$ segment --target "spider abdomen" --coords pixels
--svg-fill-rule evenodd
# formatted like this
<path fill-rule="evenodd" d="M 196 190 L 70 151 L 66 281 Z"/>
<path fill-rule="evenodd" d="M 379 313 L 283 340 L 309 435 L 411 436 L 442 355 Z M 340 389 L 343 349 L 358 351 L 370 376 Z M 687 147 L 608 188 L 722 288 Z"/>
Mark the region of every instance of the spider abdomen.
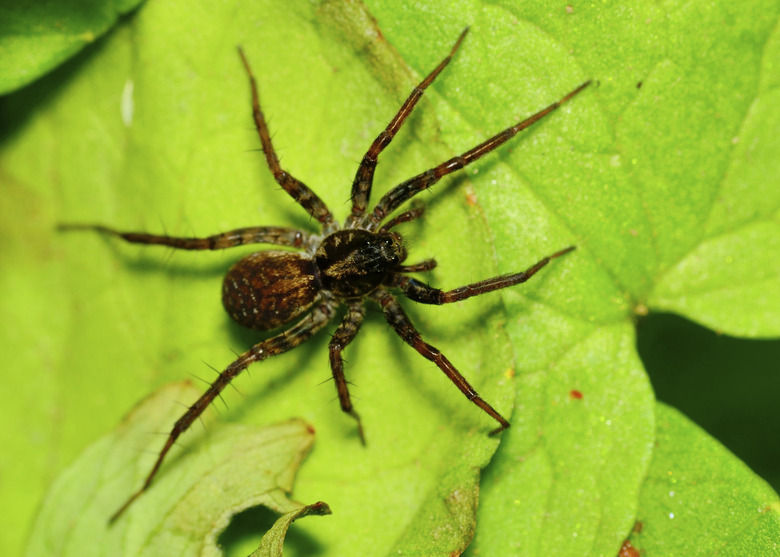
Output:
<path fill-rule="evenodd" d="M 352 299 L 364 296 L 375 290 L 389 274 L 405 259 L 407 254 L 400 236 L 394 232 L 374 232 L 363 229 L 343 229 L 335 232 L 324 238 L 315 255 L 315 260 L 320 276 L 323 288 L 330 291 L 339 298 Z"/>
<path fill-rule="evenodd" d="M 229 315 L 242 326 L 253 329 L 266 330 L 277 328 L 288 323 L 311 308 L 317 299 L 321 286 L 317 277 L 316 265 L 310 256 L 294 252 L 268 250 L 251 254 L 238 261 L 228 271 L 223 282 L 222 293 L 223 304 Z"/>

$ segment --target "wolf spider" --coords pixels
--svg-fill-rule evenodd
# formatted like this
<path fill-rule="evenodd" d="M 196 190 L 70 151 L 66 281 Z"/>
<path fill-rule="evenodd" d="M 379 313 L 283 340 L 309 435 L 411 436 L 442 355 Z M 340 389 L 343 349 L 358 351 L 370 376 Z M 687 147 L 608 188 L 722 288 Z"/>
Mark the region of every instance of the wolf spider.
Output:
<path fill-rule="evenodd" d="M 405 266 L 407 254 L 402 236 L 393 230 L 398 225 L 421 217 L 424 208 L 413 208 L 386 220 L 399 207 L 446 176 L 479 159 L 577 95 L 590 84 L 589 80 L 546 108 L 508 128 L 466 152 L 399 184 L 383 196 L 370 212 L 366 212 L 379 154 L 387 147 L 430 84 L 449 63 L 469 29 L 464 30 L 445 59 L 415 88 L 392 120 L 371 144 L 360 164 L 351 189 L 351 212 L 340 227 L 328 207 L 311 189 L 281 168 L 260 104 L 255 78 L 241 47 L 238 51 L 250 81 L 254 121 L 268 166 L 277 183 L 321 226 L 320 235 L 292 228 L 268 226 L 243 228 L 203 238 L 184 238 L 120 231 L 100 225 L 62 225 L 64 229 L 86 229 L 121 238 L 129 243 L 162 245 L 184 250 L 214 250 L 259 243 L 299 248 L 300 252 L 271 250 L 256 252 L 241 259 L 229 269 L 222 285 L 222 302 L 229 315 L 242 326 L 257 330 L 272 330 L 295 323 L 277 335 L 256 344 L 228 366 L 193 405 L 177 420 L 144 483 L 110 519 L 113 523 L 151 484 L 170 448 L 233 379 L 251 364 L 285 352 L 311 338 L 335 317 L 339 306 L 346 305 L 346 311 L 329 344 L 329 359 L 341 409 L 355 419 L 361 441 L 365 442 L 361 421 L 353 407 L 343 369 L 342 351 L 356 336 L 365 315 L 364 301 L 370 300 L 378 304 L 392 329 L 423 357 L 435 363 L 469 400 L 499 423 L 492 435 L 509 427 L 509 422 L 481 397 L 441 351 L 424 341 L 402 308 L 391 289 L 419 303 L 440 305 L 455 302 L 525 282 L 553 259 L 575 250 L 573 245 L 540 260 L 525 271 L 494 277 L 444 292 L 410 277 L 409 273 L 432 270 L 436 265 L 434 258 Z"/>

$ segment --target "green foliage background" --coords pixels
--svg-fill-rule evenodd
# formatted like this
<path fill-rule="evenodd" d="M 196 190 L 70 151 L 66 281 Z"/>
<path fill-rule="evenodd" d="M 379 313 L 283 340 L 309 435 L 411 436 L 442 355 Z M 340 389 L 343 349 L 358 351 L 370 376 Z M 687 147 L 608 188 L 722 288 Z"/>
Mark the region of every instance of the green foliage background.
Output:
<path fill-rule="evenodd" d="M 311 226 L 264 169 L 249 115 L 247 83 L 234 48 L 242 43 L 260 80 L 261 96 L 284 167 L 313 187 L 338 214 L 344 215 L 351 178 L 362 153 L 418 80 L 439 62 L 466 24 L 472 29 L 458 54 L 381 160 L 377 193 L 547 105 L 589 77 L 600 82 L 543 123 L 426 196 L 427 218 L 404 229 L 412 241 L 412 259 L 436 256 L 440 267 L 426 279 L 445 288 L 523 267 L 569 243 L 579 248 L 522 287 L 447 308 L 407 307 L 418 326 L 513 423 L 500 442 L 485 435 L 492 425 L 430 365 L 401 344 L 374 313 L 347 354 L 349 378 L 370 440 L 366 450 L 355 439 L 354 426 L 334 405 L 325 355 L 327 334 L 290 354 L 258 365 L 227 394 L 222 420 L 260 428 L 298 416 L 316 429 L 314 449 L 299 471 L 293 497 L 304 503 L 327 502 L 335 514 L 296 522 L 290 551 L 339 555 L 468 553 L 475 555 L 614 555 L 629 533 L 635 546 L 675 554 L 769 554 L 778 536 L 778 495 L 683 416 L 655 402 L 635 347 L 633 316 L 649 311 L 673 311 L 730 335 L 770 338 L 780 334 L 780 275 L 777 66 L 780 56 L 775 3 L 573 3 L 553 8 L 542 2 L 425 2 L 408 8 L 385 2 L 228 2 L 207 7 L 171 0 L 155 0 L 124 20 L 103 39 L 36 83 L 3 100 L 0 162 L 3 317 L 2 469 L 4 552 L 18 553 L 36 508 L 42 507 L 28 549 L 84 555 L 111 547 L 122 553 L 152 552 L 160 505 L 201 473 L 184 458 L 169 461 L 155 487 L 110 531 L 104 520 L 136 486 L 153 456 L 121 444 L 113 460 L 97 461 L 91 442 L 118 443 L 116 424 L 137 401 L 164 384 L 193 375 L 211 377 L 204 361 L 219 368 L 258 338 L 228 323 L 217 298 L 220 276 L 242 252 L 173 254 L 119 244 L 87 234 L 55 234 L 56 222 L 93 222 L 178 235 L 200 235 L 258 223 Z M 33 40 L 24 49 L 25 76 L 43 75 L 73 47 Z M 184 442 L 188 455 L 205 454 L 233 431 L 218 424 Z M 170 506 L 165 521 L 203 511 L 224 515 L 217 498 L 203 497 L 195 507 Z M 183 543 L 214 552 L 213 531 L 184 530 Z M 239 470 L 224 473 L 255 485 L 256 462 L 238 457 Z M 82 9 L 61 14 L 54 24 L 83 33 Z M 20 63 L 3 56 L 5 90 L 13 88 Z M 32 9 L 21 33 L 45 32 Z M 149 435 L 142 442 L 153 452 L 159 436 Z M 59 476 L 49 502 L 43 503 L 45 490 Z M 15 46 L 6 27 L 2 48 Z"/>

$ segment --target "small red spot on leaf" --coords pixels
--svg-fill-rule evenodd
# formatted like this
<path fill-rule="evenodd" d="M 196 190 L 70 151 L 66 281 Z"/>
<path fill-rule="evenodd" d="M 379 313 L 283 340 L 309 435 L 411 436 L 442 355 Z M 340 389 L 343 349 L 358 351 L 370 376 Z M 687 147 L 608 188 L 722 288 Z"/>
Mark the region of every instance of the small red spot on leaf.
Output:
<path fill-rule="evenodd" d="M 584 396 L 582 392 L 578 390 L 571 390 L 570 393 L 570 397 L 573 399 L 579 400 L 583 399 Z"/>
<path fill-rule="evenodd" d="M 632 546 L 629 540 L 625 540 L 618 553 L 618 557 L 641 557 L 640 553 L 637 549 Z"/>
<path fill-rule="evenodd" d="M 478 202 L 477 198 L 476 193 L 473 188 L 469 187 L 466 192 L 466 200 L 468 205 L 471 206 L 476 206 Z"/>

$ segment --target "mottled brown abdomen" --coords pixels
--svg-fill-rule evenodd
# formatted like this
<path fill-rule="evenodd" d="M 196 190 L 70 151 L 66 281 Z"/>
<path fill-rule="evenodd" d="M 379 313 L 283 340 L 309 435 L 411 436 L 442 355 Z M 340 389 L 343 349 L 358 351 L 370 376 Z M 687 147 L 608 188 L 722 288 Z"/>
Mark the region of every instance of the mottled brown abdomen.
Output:
<path fill-rule="evenodd" d="M 223 305 L 231 317 L 242 326 L 253 329 L 270 330 L 286 324 L 305 312 L 315 303 L 320 288 L 316 274 L 315 264 L 310 257 L 294 252 L 268 250 L 254 253 L 240 260 L 230 268 L 223 282 L 222 295 Z"/>

